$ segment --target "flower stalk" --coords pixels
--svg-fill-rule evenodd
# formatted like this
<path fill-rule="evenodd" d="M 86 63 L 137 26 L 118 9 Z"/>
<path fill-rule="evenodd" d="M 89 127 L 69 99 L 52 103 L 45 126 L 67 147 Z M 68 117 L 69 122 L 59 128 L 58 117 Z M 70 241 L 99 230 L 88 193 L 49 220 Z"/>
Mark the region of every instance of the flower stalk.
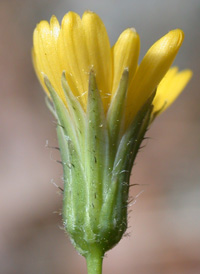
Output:
<path fill-rule="evenodd" d="M 102 272 L 103 255 L 102 252 L 95 248 L 92 248 L 86 258 L 87 266 L 87 268 L 88 274 L 101 274 Z"/>

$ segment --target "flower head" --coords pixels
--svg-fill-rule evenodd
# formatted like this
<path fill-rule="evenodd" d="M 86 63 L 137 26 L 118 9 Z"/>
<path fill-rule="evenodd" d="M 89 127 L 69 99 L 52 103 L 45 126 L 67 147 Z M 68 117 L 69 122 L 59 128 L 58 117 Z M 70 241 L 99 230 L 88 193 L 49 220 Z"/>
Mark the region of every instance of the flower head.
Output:
<path fill-rule="evenodd" d="M 129 76 L 125 114 L 125 120 L 127 125 L 129 125 L 141 107 L 153 92 L 157 89 L 156 96 L 153 103 L 155 111 L 166 109 L 174 100 L 183 89 L 191 77 L 191 71 L 189 70 L 179 73 L 177 69 L 169 69 L 182 43 L 184 36 L 182 31 L 178 29 L 169 32 L 154 44 L 148 51 L 144 57 L 140 65 L 138 65 L 138 61 L 140 46 L 140 41 L 139 36 L 133 27 L 125 30 L 119 37 L 115 45 L 111 48 L 108 36 L 104 25 L 98 15 L 90 11 L 86 11 L 81 18 L 77 13 L 70 12 L 65 15 L 60 26 L 55 16 L 51 17 L 50 24 L 46 21 L 41 21 L 37 26 L 34 32 L 33 62 L 39 79 L 47 93 L 49 92 L 44 83 L 43 74 L 47 75 L 52 85 L 62 100 L 67 105 L 66 99 L 64 93 L 61 83 L 61 75 L 64 70 L 66 79 L 73 93 L 78 99 L 85 111 L 87 107 L 87 96 L 90 70 L 93 69 L 95 73 L 98 89 L 100 90 L 105 112 L 107 112 L 110 104 L 119 84 L 124 69 L 127 68 L 129 72 Z M 167 76 L 161 81 L 167 72 Z"/>
<path fill-rule="evenodd" d="M 169 69 L 182 43 L 184 35 L 182 31 L 178 29 L 169 32 L 154 44 L 148 51 L 138 66 L 138 61 L 140 46 L 139 34 L 132 28 L 126 29 L 119 37 L 115 45 L 111 47 L 105 27 L 98 15 L 87 10 L 81 19 L 77 13 L 70 12 L 65 15 L 60 26 L 55 16 L 51 17 L 50 24 L 45 20 L 38 24 L 34 32 L 32 53 L 34 66 L 38 77 L 51 102 L 49 105 L 58 122 L 57 131 L 64 173 L 63 218 L 64 225 L 73 243 L 82 255 L 89 259 L 92 253 L 96 253 L 102 258 L 103 254 L 119 241 L 127 227 L 127 211 L 129 188 L 129 181 L 132 167 L 139 148 L 148 127 L 155 117 L 169 106 L 183 89 L 191 77 L 191 71 L 187 70 L 179 72 L 177 68 Z"/>

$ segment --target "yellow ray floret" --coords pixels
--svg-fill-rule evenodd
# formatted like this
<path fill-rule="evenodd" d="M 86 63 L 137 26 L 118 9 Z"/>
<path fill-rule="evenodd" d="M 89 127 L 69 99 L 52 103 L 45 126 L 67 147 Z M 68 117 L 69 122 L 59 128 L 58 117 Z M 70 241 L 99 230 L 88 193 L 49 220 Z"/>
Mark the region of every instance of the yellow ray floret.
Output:
<path fill-rule="evenodd" d="M 65 15 L 60 26 L 55 16 L 51 17 L 50 24 L 46 21 L 41 21 L 37 26 L 34 32 L 33 41 L 33 49 L 32 53 L 34 66 L 38 77 L 48 95 L 48 91 L 43 81 L 43 74 L 47 75 L 52 85 L 65 104 L 67 104 L 61 84 L 61 76 L 63 71 L 65 71 L 67 81 L 72 91 L 81 104 L 84 110 L 86 110 L 89 75 L 91 68 L 95 71 L 98 89 L 100 90 L 105 112 L 107 112 L 111 101 L 118 87 L 124 69 L 127 68 L 129 72 L 129 79 L 127 96 L 125 114 L 125 119 L 126 125 L 130 124 L 138 111 L 153 92 L 157 89 L 157 93 L 153 102 L 154 106 L 154 112 L 165 109 L 171 104 L 186 85 L 191 77 L 191 72 L 187 70 L 180 72 L 175 68 L 169 69 L 182 43 L 184 35 L 180 29 L 172 30 L 156 42 L 147 52 L 139 66 L 138 63 L 140 44 L 139 36 L 133 28 L 126 29 L 119 37 L 115 45 L 111 48 L 107 32 L 103 23 L 97 14 L 90 11 L 86 11 L 81 18 L 77 13 L 70 12 Z"/>
<path fill-rule="evenodd" d="M 123 72 L 125 68 L 128 68 L 129 72 L 129 79 L 132 79 L 136 71 L 138 62 L 140 46 L 140 41 L 139 36 L 133 28 L 132 28 L 125 30 L 119 37 L 116 43 L 113 47 L 112 49 L 113 63 L 113 75 L 112 92 L 112 96 L 113 96 L 118 86 Z"/>
<path fill-rule="evenodd" d="M 177 29 L 169 32 L 164 36 L 152 45 L 152 46 L 147 52 L 138 68 L 137 72 L 134 77 L 131 81 L 128 93 L 126 112 L 126 121 L 130 122 L 150 95 L 154 92 L 157 86 L 166 73 L 170 67 L 182 43 L 184 36 L 181 30 Z"/>
<path fill-rule="evenodd" d="M 158 86 L 157 90 L 156 95 L 153 101 L 154 108 L 154 112 L 160 111 L 161 110 L 163 111 L 171 105 L 175 100 L 184 88 L 191 78 L 193 73 L 189 70 L 184 70 L 180 72 L 178 72 L 178 68 L 176 67 L 172 67 L 166 74 Z"/>

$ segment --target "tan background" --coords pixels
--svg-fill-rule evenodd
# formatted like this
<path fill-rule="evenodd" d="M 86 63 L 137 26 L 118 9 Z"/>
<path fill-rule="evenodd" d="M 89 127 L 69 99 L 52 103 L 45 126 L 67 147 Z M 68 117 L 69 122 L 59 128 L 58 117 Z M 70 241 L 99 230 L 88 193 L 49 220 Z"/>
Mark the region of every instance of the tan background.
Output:
<path fill-rule="evenodd" d="M 132 180 L 136 183 L 147 184 L 131 190 L 132 197 L 145 190 L 131 209 L 128 233 L 131 235 L 124 238 L 120 244 L 107 254 L 104 265 L 104 273 L 149 274 L 195 274 L 200 273 L 200 119 L 199 61 L 200 35 L 199 27 L 200 0 L 172 0 L 167 1 L 151 0 L 122 0 L 83 1 L 73 0 L 69 1 L 37 0 L 0 0 L 0 162 L 0 274 L 68 274 L 86 273 L 85 261 L 75 251 L 61 227 L 61 219 L 60 213 L 62 197 L 51 181 L 61 186 L 62 168 L 56 161 L 59 157 L 55 150 L 45 147 L 46 139 L 51 147 L 56 145 L 55 123 L 44 102 L 44 95 L 33 71 L 31 60 L 32 33 L 36 23 L 43 19 L 49 20 L 53 13 L 60 19 L 70 9 L 82 14 L 85 9 L 93 10 L 99 14 L 107 27 L 112 45 L 122 30 L 134 26 L 141 35 L 141 58 L 151 44 L 171 29 L 179 27 L 185 31 L 185 41 L 175 62 L 181 68 L 191 68 L 194 72 L 193 79 L 179 99 L 168 111 L 158 118 L 147 134 L 150 138 L 138 157 L 133 172 Z"/>

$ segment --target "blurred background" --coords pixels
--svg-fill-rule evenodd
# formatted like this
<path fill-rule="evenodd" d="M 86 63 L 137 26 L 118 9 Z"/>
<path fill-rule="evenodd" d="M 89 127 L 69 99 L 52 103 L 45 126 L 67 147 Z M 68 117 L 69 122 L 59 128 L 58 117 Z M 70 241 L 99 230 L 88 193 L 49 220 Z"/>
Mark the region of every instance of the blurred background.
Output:
<path fill-rule="evenodd" d="M 104 261 L 104 273 L 127 274 L 195 274 L 200 273 L 200 113 L 199 66 L 200 30 L 200 0 L 194 0 L 137 0 L 103 0 L 99 1 L 83 0 L 0 0 L 0 159 L 0 274 L 68 274 L 87 273 L 84 259 L 76 253 L 62 227 L 60 212 L 62 207 L 62 197 L 54 183 L 62 187 L 62 166 L 55 161 L 61 159 L 55 149 L 51 148 L 57 145 L 55 120 L 47 109 L 44 100 L 44 94 L 36 78 L 31 62 L 32 34 L 36 24 L 43 19 L 49 20 L 54 13 L 60 21 L 67 11 L 72 10 L 81 14 L 87 9 L 97 12 L 105 23 L 112 45 L 123 30 L 128 27 L 135 27 L 141 38 L 141 60 L 148 48 L 158 39 L 171 29 L 180 28 L 185 31 L 185 40 L 175 62 L 181 69 L 190 68 L 194 73 L 192 80 L 174 105 L 156 120 L 146 135 L 151 138 L 145 142 L 146 147 L 139 153 L 132 174 L 132 182 L 142 185 L 131 189 L 131 195 L 137 201 L 130 208 L 128 233 L 116 247 L 108 253 Z"/>

